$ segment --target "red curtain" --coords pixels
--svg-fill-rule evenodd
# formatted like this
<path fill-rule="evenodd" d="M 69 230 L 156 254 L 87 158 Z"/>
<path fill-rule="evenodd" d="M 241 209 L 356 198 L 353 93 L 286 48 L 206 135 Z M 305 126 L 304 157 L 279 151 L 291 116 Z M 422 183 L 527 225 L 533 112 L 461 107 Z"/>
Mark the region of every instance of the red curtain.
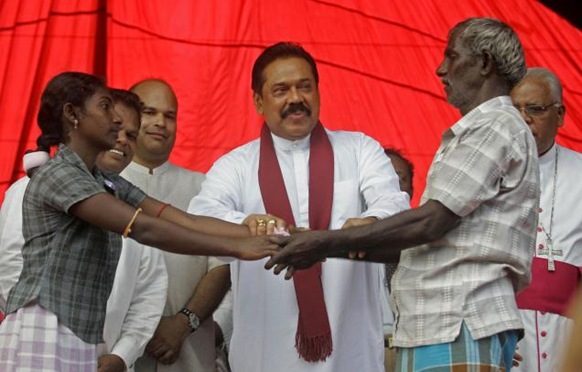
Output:
<path fill-rule="evenodd" d="M 582 58 L 582 32 L 534 0 L 392 1 L 347 0 L 245 1 L 140 1 L 106 0 L 28 1 L 4 0 L 0 7 L 0 105 L 4 117 L 0 131 L 0 193 L 21 175 L 21 157 L 25 149 L 33 148 L 38 132 L 35 122 L 39 96 L 48 79 L 60 71 L 77 70 L 106 75 L 110 86 L 126 88 L 138 80 L 149 77 L 163 78 L 175 87 L 179 100 L 178 139 L 171 159 L 175 164 L 205 172 L 219 156 L 257 136 L 261 121 L 251 104 L 250 73 L 253 61 L 265 46 L 284 39 L 299 42 L 316 58 L 319 68 L 322 103 L 321 120 L 328 128 L 362 131 L 377 139 L 384 145 L 401 149 L 416 166 L 415 205 L 424 187 L 425 176 L 443 131 L 459 118 L 459 113 L 446 102 L 441 84 L 434 72 L 442 57 L 448 30 L 456 23 L 470 16 L 488 16 L 502 19 L 514 27 L 523 42 L 529 66 L 545 66 L 556 72 L 563 82 L 565 104 L 567 108 L 566 122 L 557 141 L 568 147 L 582 151 L 582 76 L 579 62 Z"/>

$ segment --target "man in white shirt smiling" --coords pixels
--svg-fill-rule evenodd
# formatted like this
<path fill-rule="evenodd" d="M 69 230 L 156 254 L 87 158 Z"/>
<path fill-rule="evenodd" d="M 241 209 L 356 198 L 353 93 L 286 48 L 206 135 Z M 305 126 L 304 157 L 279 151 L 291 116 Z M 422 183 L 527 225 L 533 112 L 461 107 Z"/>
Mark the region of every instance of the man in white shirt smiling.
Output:
<path fill-rule="evenodd" d="M 209 172 L 200 194 L 192 200 L 189 212 L 212 216 L 239 223 L 245 220 L 249 214 L 266 212 L 285 219 L 288 224 L 313 229 L 336 229 L 372 222 L 408 208 L 408 196 L 400 191 L 398 178 L 379 143 L 361 133 L 326 130 L 319 121 L 319 80 L 315 61 L 301 46 L 291 43 L 279 43 L 266 48 L 255 62 L 252 74 L 253 99 L 256 110 L 265 120 L 260 138 L 238 148 L 218 160 Z M 298 371 L 323 372 L 383 371 L 383 339 L 379 297 L 381 287 L 378 264 L 336 259 L 329 259 L 289 282 L 275 276 L 263 269 L 264 261 L 249 264 L 239 261 L 230 264 L 234 296 L 234 327 L 230 350 L 230 364 L 235 372 L 294 372 Z M 258 227 L 266 229 L 273 221 L 259 221 Z"/>

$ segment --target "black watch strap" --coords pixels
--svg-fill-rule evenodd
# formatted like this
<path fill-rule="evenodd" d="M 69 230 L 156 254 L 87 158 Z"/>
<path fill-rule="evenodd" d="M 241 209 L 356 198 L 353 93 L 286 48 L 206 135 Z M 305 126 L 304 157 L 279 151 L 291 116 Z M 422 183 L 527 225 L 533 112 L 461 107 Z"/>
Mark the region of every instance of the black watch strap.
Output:
<path fill-rule="evenodd" d="M 178 312 L 181 314 L 187 317 L 188 321 L 188 324 L 192 332 L 196 331 L 199 327 L 200 325 L 200 321 L 197 315 L 188 309 L 187 308 L 183 308 Z"/>

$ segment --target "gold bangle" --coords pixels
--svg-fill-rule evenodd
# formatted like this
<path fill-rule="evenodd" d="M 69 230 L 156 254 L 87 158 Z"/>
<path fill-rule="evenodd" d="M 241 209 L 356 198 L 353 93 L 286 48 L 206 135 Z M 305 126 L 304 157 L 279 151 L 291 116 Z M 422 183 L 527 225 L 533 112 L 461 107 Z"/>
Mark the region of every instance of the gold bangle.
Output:
<path fill-rule="evenodd" d="M 127 238 L 129 234 L 130 234 L 132 230 L 131 229 L 138 215 L 142 210 L 141 208 L 138 208 L 135 212 L 133 216 L 128 224 L 125 229 L 122 235 L 124 237 L 122 238 Z"/>

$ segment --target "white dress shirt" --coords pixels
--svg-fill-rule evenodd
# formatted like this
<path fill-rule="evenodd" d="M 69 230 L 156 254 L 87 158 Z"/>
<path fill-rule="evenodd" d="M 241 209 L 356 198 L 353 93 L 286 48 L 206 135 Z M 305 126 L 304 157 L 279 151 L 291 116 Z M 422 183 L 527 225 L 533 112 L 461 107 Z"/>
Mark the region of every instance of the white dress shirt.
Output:
<path fill-rule="evenodd" d="M 234 299 L 234 329 L 231 342 L 229 360 L 234 372 L 285 372 L 308 371 L 326 372 L 383 371 L 383 356 L 384 350 L 379 296 L 381 285 L 379 273 L 381 265 L 340 259 L 328 259 L 322 266 L 322 286 L 333 339 L 333 352 L 325 362 L 309 363 L 300 358 L 294 346 L 298 315 L 297 301 L 293 283 L 264 269 L 265 260 L 251 262 L 235 261 L 231 265 Z M 334 151 L 334 194 L 330 229 L 340 229 L 348 218 L 373 216 L 383 218 L 408 208 L 408 195 L 400 191 L 398 177 L 379 144 L 361 133 L 327 131 Z M 265 212 L 258 182 L 259 139 L 234 150 L 218 160 L 209 172 L 200 194 L 192 200 L 189 210 L 194 213 L 211 216 L 239 223 L 249 214 Z M 289 141 L 273 135 L 273 141 L 296 224 L 301 227 L 309 227 L 309 137 L 296 141 Z"/>
<path fill-rule="evenodd" d="M 1 207 L 0 214 L 0 310 L 4 312 L 7 298 L 10 290 L 18 280 L 23 264 L 23 259 L 21 249 L 24 244 L 24 239 L 22 231 L 22 203 L 25 191 L 30 178 L 26 176 L 18 180 L 6 190 L 4 200 Z"/>
<path fill-rule="evenodd" d="M 116 272 L 113 287 L 108 302 L 103 335 L 108 353 L 120 356 L 124 361 L 130 372 L 134 370 L 133 366 L 138 357 L 142 355 L 148 342 L 154 334 L 162 314 L 166 297 L 168 283 L 166 269 L 162 253 L 157 249 L 142 245 L 132 239 L 124 239 L 122 251 Z"/>
<path fill-rule="evenodd" d="M 142 189 L 149 196 L 185 211 L 192 197 L 200 191 L 201 184 L 205 177 L 202 173 L 195 172 L 175 166 L 167 162 L 152 170 L 132 161 L 120 175 Z M 194 256 L 178 254 L 163 251 L 168 273 L 168 285 L 167 298 L 163 315 L 168 316 L 177 314 L 191 298 L 198 284 L 210 269 L 225 264 L 215 259 L 204 256 Z M 152 357 L 146 354 L 136 362 L 136 371 L 141 372 L 157 371 L 162 372 L 179 372 L 193 370 L 203 372 L 213 372 L 215 363 L 214 323 L 210 316 L 197 330 L 189 335 L 184 342 L 178 360 L 169 366 L 159 363 Z"/>

